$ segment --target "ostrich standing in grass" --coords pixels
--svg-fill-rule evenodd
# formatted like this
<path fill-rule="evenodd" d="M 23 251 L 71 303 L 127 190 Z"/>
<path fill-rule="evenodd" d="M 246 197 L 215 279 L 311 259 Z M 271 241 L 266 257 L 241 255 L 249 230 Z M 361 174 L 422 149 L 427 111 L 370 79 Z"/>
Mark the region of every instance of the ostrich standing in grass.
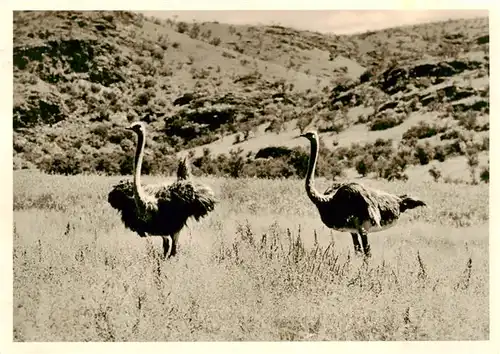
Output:
<path fill-rule="evenodd" d="M 404 195 L 395 195 L 361 185 L 355 182 L 341 183 L 330 189 L 324 194 L 319 193 L 314 187 L 314 176 L 318 155 L 318 135 L 314 130 L 300 135 L 310 141 L 311 149 L 305 187 L 308 196 L 318 209 L 322 221 L 329 228 L 339 231 L 346 231 L 351 233 L 355 252 L 360 254 L 363 250 L 366 257 L 371 255 L 370 247 L 367 237 L 368 232 L 375 232 L 387 229 L 395 225 L 403 211 L 426 205 L 423 201 Z M 361 245 L 358 238 L 358 234 L 361 239 Z"/>
<path fill-rule="evenodd" d="M 197 221 L 213 210 L 216 203 L 214 193 L 209 187 L 192 181 L 187 159 L 180 161 L 177 172 L 177 180 L 171 184 L 141 185 L 141 172 L 146 136 L 146 125 L 142 122 L 135 122 L 128 128 L 137 134 L 137 147 L 135 156 L 133 182 L 124 180 L 115 185 L 108 195 L 108 201 L 110 205 L 121 213 L 121 218 L 127 228 L 138 233 L 139 237 L 154 236 L 163 236 L 163 254 L 166 259 L 177 254 L 177 243 L 180 232 L 189 218 L 193 217 Z"/>

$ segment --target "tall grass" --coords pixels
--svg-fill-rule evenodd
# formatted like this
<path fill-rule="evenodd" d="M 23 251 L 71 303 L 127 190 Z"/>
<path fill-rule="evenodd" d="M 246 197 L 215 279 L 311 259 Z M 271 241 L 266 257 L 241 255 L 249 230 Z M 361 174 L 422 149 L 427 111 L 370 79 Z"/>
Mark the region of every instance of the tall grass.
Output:
<path fill-rule="evenodd" d="M 107 191 L 120 178 L 92 176 L 63 177 L 21 172 L 14 175 L 14 341 L 111 341 L 288 340 L 473 340 L 489 338 L 488 277 L 488 190 L 486 185 L 467 185 L 462 188 L 436 183 L 365 181 L 370 185 L 392 192 L 416 194 L 431 206 L 408 212 L 396 227 L 384 232 L 369 234 L 373 257 L 367 261 L 353 255 L 351 237 L 346 233 L 334 232 L 323 226 L 314 207 L 305 194 L 302 180 L 204 179 L 218 194 L 221 202 L 210 216 L 199 223 L 190 222 L 181 235 L 178 257 L 167 261 L 161 259 L 159 238 L 142 239 L 123 227 L 116 212 L 106 203 Z M 157 181 L 160 177 L 145 177 L 145 183 Z M 324 187 L 328 184 L 320 180 L 318 184 Z"/>

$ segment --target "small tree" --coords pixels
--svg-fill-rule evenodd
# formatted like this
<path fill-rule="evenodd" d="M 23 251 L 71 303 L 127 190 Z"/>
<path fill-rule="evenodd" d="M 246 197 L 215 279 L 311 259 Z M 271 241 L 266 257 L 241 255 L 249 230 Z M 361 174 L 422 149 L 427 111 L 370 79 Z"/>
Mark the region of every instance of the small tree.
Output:
<path fill-rule="evenodd" d="M 244 162 L 243 157 L 241 154 L 244 150 L 241 148 L 236 149 L 238 150 L 231 150 L 230 152 L 230 156 L 228 164 L 229 169 L 229 173 L 232 178 L 236 178 L 240 177 L 240 175 L 244 166 Z"/>
<path fill-rule="evenodd" d="M 488 160 L 488 165 L 483 167 L 481 171 L 480 176 L 481 181 L 486 182 L 484 183 L 489 183 L 489 162 Z"/>
<path fill-rule="evenodd" d="M 421 165 L 425 165 L 429 163 L 429 161 L 433 159 L 433 152 L 431 147 L 429 143 L 427 142 L 426 144 L 422 145 L 420 144 L 416 146 L 415 155 Z"/>
<path fill-rule="evenodd" d="M 358 158 L 355 164 L 356 171 L 361 175 L 364 177 L 370 172 L 373 171 L 373 166 L 374 168 L 375 161 L 372 155 L 365 155 L 364 157 Z"/>
<path fill-rule="evenodd" d="M 438 182 L 442 175 L 440 170 L 439 170 L 434 166 L 430 168 L 428 172 L 434 180 L 436 182 Z"/>
<path fill-rule="evenodd" d="M 478 155 L 476 151 L 468 151 L 467 154 L 467 162 L 469 169 L 471 177 L 472 184 L 478 184 L 478 182 L 476 176 L 476 169 L 479 164 L 479 160 Z"/>

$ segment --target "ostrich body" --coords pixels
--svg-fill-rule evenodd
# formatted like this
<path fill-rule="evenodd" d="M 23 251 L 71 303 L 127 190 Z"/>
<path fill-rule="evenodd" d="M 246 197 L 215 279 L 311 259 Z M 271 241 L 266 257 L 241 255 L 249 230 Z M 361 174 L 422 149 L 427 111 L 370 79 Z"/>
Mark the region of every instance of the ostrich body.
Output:
<path fill-rule="evenodd" d="M 165 258 L 175 256 L 177 252 L 177 242 L 180 232 L 189 218 L 193 217 L 196 221 L 205 216 L 215 208 L 216 200 L 213 192 L 209 187 L 192 181 L 188 164 L 186 159 L 180 162 L 177 171 L 177 180 L 170 184 L 141 185 L 141 169 L 145 144 L 146 129 L 144 122 L 135 122 L 128 129 L 134 131 L 137 135 L 137 147 L 135 157 L 133 182 L 123 180 L 113 187 L 108 196 L 108 201 L 110 205 L 121 213 L 121 218 L 125 226 L 132 231 L 136 232 L 140 237 L 153 236 L 163 236 L 163 253 Z"/>
<path fill-rule="evenodd" d="M 345 231 L 351 233 L 355 252 L 359 253 L 364 252 L 365 256 L 371 256 L 370 246 L 367 237 L 368 232 L 378 232 L 394 226 L 403 212 L 409 209 L 426 205 L 423 201 L 404 195 L 395 195 L 364 186 L 355 182 L 340 183 L 329 189 L 323 195 L 314 188 L 314 176 L 318 155 L 318 134 L 314 131 L 299 135 L 310 140 L 311 149 L 305 187 L 307 195 L 316 206 L 323 222 L 327 227 L 339 231 Z M 361 245 L 357 236 L 361 239 Z"/>

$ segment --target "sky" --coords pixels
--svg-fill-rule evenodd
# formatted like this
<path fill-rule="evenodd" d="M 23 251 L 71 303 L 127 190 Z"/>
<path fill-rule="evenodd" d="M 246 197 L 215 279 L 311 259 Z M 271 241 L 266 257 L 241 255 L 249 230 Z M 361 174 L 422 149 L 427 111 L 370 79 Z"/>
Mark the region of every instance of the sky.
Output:
<path fill-rule="evenodd" d="M 140 11 L 144 14 L 162 18 L 170 18 L 177 16 L 177 20 L 190 21 L 195 20 L 199 22 L 208 21 L 218 21 L 223 23 L 240 24 L 279 24 L 285 26 L 327 33 L 346 34 L 412 24 L 459 18 L 468 18 L 488 16 L 488 10 L 375 10 L 216 10 L 197 11 L 189 10 L 183 11 Z"/>

